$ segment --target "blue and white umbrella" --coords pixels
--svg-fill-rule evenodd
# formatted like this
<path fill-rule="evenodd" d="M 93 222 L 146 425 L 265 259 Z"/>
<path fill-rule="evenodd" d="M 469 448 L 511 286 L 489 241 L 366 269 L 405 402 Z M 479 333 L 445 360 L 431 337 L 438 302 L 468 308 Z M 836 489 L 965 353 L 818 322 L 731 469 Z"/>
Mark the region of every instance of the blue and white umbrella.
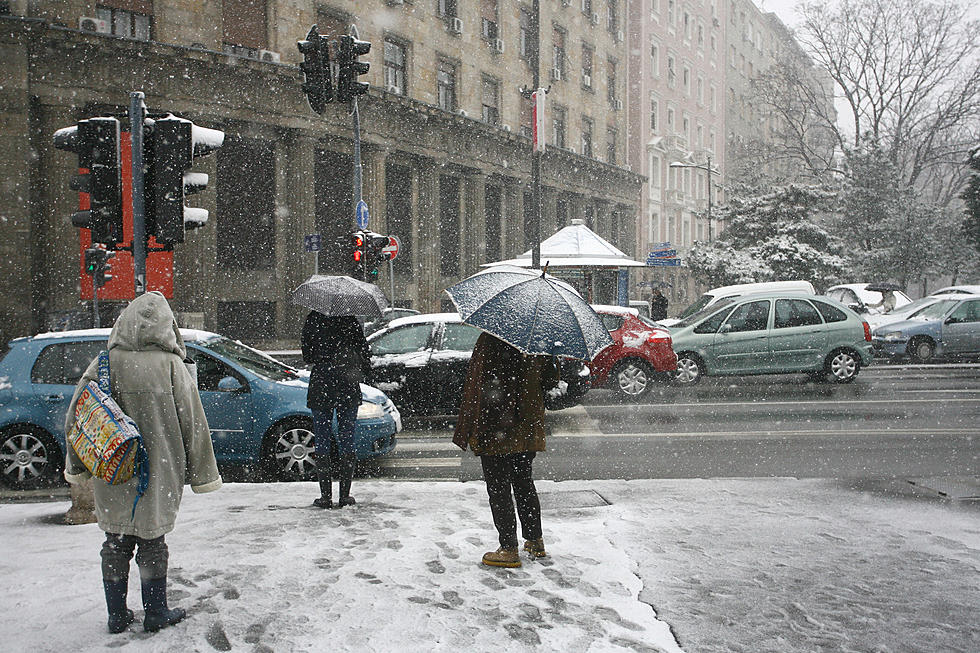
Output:
<path fill-rule="evenodd" d="M 583 360 L 592 360 L 598 352 L 614 343 L 601 319 L 573 287 L 539 270 L 518 268 L 513 266 L 495 266 L 478 273 L 448 288 L 447 292 L 457 307 L 463 322 L 496 336 L 524 353 L 561 356 Z"/>

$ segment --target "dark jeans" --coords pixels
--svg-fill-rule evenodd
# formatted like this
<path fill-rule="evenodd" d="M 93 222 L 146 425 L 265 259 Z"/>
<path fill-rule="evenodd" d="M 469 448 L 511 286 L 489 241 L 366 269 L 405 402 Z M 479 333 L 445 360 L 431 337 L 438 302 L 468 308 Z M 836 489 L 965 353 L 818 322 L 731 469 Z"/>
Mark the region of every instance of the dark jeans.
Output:
<path fill-rule="evenodd" d="M 515 498 L 517 512 L 521 525 L 523 537 L 527 540 L 542 538 L 541 514 L 539 501 L 532 477 L 532 462 L 535 456 L 534 451 L 513 454 L 480 456 L 494 524 L 499 534 L 499 545 L 504 548 L 516 548 L 518 544 L 515 516 Z"/>
<path fill-rule="evenodd" d="M 169 551 L 163 535 L 149 540 L 132 535 L 122 535 L 106 532 L 106 538 L 101 550 L 103 579 L 109 581 L 122 581 L 128 579 L 130 564 L 134 550 L 138 546 L 136 560 L 142 580 L 152 580 L 167 577 Z"/>
<path fill-rule="evenodd" d="M 331 448 L 335 448 L 339 456 L 355 454 L 354 436 L 356 425 L 356 416 L 360 401 L 360 396 L 350 398 L 338 398 L 334 405 L 326 410 L 312 410 L 314 429 L 315 448 L 318 460 L 330 460 Z M 332 421 L 335 411 L 337 419 L 337 434 L 333 432 Z"/>

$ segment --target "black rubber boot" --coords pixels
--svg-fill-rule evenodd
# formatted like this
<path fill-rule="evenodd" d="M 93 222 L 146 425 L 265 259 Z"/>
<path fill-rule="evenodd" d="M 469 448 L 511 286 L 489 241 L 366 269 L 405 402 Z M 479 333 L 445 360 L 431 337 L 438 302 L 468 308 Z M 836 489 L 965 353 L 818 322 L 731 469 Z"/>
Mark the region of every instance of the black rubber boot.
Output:
<path fill-rule="evenodd" d="M 320 497 L 314 500 L 313 505 L 320 508 L 333 508 L 332 495 L 332 482 L 329 467 L 329 461 L 325 460 L 321 460 L 317 466 L 317 474 L 320 490 Z"/>
<path fill-rule="evenodd" d="M 176 624 L 185 618 L 186 613 L 182 608 L 169 609 L 167 603 L 166 589 L 167 579 L 165 577 L 156 579 L 142 581 L 142 600 L 145 612 L 144 621 L 144 632 L 155 632 L 165 627 Z"/>
<path fill-rule="evenodd" d="M 353 454 L 344 454 L 340 460 L 340 495 L 338 507 L 350 506 L 356 503 L 353 497 L 349 496 L 356 465 L 356 456 Z"/>
<path fill-rule="evenodd" d="M 123 632 L 135 619 L 134 611 L 127 609 L 128 580 L 113 581 L 103 580 L 104 589 L 108 613 L 108 632 L 115 634 Z"/>

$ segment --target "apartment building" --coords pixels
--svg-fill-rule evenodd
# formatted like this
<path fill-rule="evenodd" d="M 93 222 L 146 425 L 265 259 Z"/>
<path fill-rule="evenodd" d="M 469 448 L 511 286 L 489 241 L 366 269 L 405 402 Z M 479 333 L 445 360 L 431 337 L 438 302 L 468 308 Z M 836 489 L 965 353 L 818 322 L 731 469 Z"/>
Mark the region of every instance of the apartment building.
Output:
<path fill-rule="evenodd" d="M 370 208 L 370 229 L 398 236 L 403 246 L 393 266 L 394 302 L 428 312 L 448 307 L 444 288 L 492 261 L 513 257 L 530 247 L 523 230 L 531 210 L 531 104 L 521 89 L 530 86 L 531 3 L 508 0 L 152 0 L 14 0 L 0 4 L 0 122 L 0 177 L 7 201 L 2 210 L 0 255 L 7 264 L 0 278 L 0 340 L 70 323 L 90 308 L 80 297 L 79 235 L 68 219 L 79 199 L 67 184 L 77 162 L 73 155 L 52 148 L 53 131 L 94 115 L 125 115 L 131 90 L 142 90 L 150 111 L 168 111 L 226 133 L 224 146 L 194 168 L 212 175 L 208 190 L 188 202 L 211 212 L 206 227 L 192 231 L 173 254 L 174 308 L 187 322 L 265 346 L 288 346 L 297 340 L 304 312 L 288 303 L 289 292 L 314 270 L 314 256 L 303 249 L 306 234 L 321 233 L 320 272 L 342 272 L 348 267 L 339 244 L 354 224 L 352 121 L 345 107 L 332 103 L 321 117 L 306 106 L 296 44 L 315 22 L 321 33 L 335 38 L 355 23 L 360 39 L 371 41 L 369 92 L 359 100 L 364 197 Z M 547 151 L 542 155 L 542 238 L 578 217 L 625 252 L 634 255 L 642 176 L 626 167 L 625 0 L 558 0 L 540 3 L 542 85 L 548 87 Z M 378 282 L 388 290 L 387 270 Z M 123 302 L 102 301 L 110 310 Z"/>
<path fill-rule="evenodd" d="M 637 228 L 637 250 L 645 255 L 658 243 L 669 242 L 682 259 L 694 242 L 707 240 L 724 226 L 707 218 L 709 184 L 715 207 L 722 201 L 725 162 L 724 59 L 725 44 L 723 0 L 636 0 L 630 3 L 630 62 L 628 94 L 630 137 L 628 148 L 630 165 L 648 179 L 641 197 L 641 215 Z M 695 294 L 694 284 L 684 267 L 648 271 L 648 280 L 668 280 L 671 284 L 671 301 L 684 302 Z"/>

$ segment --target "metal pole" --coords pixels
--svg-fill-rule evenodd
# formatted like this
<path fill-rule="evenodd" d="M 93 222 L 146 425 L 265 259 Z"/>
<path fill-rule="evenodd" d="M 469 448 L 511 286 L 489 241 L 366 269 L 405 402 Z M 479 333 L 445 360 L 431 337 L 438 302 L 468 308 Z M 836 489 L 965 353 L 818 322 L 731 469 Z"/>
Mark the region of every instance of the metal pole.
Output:
<path fill-rule="evenodd" d="M 130 93 L 130 102 L 129 115 L 132 147 L 131 152 L 133 225 L 133 237 L 132 250 L 134 262 L 134 292 L 137 297 L 146 292 L 146 270 L 147 242 L 145 226 L 143 147 L 144 111 L 144 93 L 136 91 Z"/>
<path fill-rule="evenodd" d="M 391 304 L 394 308 L 395 302 L 394 284 L 393 263 L 393 259 L 389 258 L 389 272 L 390 292 L 390 296 Z"/>
<path fill-rule="evenodd" d="M 100 322 L 97 293 L 98 289 L 96 281 L 96 275 L 92 274 L 93 300 L 93 324 L 94 328 L 100 328 Z"/>
<path fill-rule="evenodd" d="M 711 166 L 711 156 L 708 154 L 707 161 L 707 195 L 708 193 L 707 205 L 708 239 L 710 243 L 712 240 L 712 201 L 711 178 L 712 173 Z"/>
<path fill-rule="evenodd" d="M 352 114 L 354 142 L 354 184 L 355 206 L 362 200 L 362 177 L 361 154 L 358 105 L 356 95 L 352 100 Z M 360 263 L 362 280 L 367 280 L 367 262 L 364 256 L 366 252 L 366 246 L 362 251 L 362 255 Z"/>
<path fill-rule="evenodd" d="M 532 151 L 532 200 L 533 204 L 529 237 L 532 241 L 532 267 L 539 270 L 541 266 L 540 236 L 541 216 L 541 152 Z M 532 69 L 532 88 L 536 93 L 540 86 L 540 0 L 533 0 L 532 7 L 531 43 L 530 62 Z"/>

